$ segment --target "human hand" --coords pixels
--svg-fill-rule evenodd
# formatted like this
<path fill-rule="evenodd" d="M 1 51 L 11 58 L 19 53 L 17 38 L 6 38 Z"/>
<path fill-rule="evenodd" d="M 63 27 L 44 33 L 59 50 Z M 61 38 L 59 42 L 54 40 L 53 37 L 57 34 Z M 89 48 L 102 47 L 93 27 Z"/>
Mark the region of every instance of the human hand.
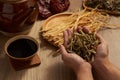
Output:
<path fill-rule="evenodd" d="M 65 48 L 67 45 L 69 41 L 70 36 L 71 38 L 72 32 L 70 30 L 66 30 L 65 32 L 64 30 L 64 46 L 62 45 L 60 45 L 60 50 L 62 54 L 62 58 L 66 65 L 67 65 L 73 69 L 76 74 L 79 73 L 80 70 L 89 70 L 87 69 L 91 70 L 91 65 L 87 62 L 81 58 L 81 57 L 74 53 L 68 53 Z M 82 30 L 87 31 L 85 29 Z"/>
<path fill-rule="evenodd" d="M 97 47 L 94 61 L 92 64 L 93 70 L 93 74 L 95 79 L 98 80 L 120 80 L 120 71 L 118 67 L 117 67 L 109 61 L 108 55 L 109 55 L 108 45 L 104 39 L 99 35 L 98 34 L 96 35 L 101 42 Z"/>
<path fill-rule="evenodd" d="M 81 58 L 81 57 L 74 53 L 68 53 L 63 45 L 60 45 L 61 55 L 62 53 L 62 59 L 67 66 L 73 69 L 76 74 L 78 74 L 80 70 L 86 70 L 91 69 L 91 65 L 87 62 Z"/>
<path fill-rule="evenodd" d="M 96 63 L 103 62 L 108 61 L 108 54 L 109 56 L 108 44 L 107 43 L 100 35 L 96 34 L 96 37 L 99 39 L 101 43 L 97 46 L 96 50 L 95 59 L 94 57 L 94 62 L 92 63 Z M 98 61 L 99 61 L 100 62 L 98 62 Z"/>

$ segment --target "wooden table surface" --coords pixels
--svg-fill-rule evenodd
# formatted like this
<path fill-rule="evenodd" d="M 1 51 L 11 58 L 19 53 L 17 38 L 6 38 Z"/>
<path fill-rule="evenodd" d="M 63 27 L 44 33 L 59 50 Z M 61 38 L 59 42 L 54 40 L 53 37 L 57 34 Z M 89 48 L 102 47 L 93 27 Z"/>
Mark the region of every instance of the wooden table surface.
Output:
<path fill-rule="evenodd" d="M 19 71 L 15 71 L 11 66 L 11 65 L 8 60 L 3 50 L 4 49 L 4 45 L 9 38 L 10 37 L 4 36 L 4 35 L 0 33 L 0 80 L 75 80 L 75 76 L 73 72 L 65 65 L 61 59 L 61 55 L 60 55 L 53 57 L 53 55 L 56 51 L 56 48 L 48 43 L 40 37 L 39 31 L 41 27 L 41 26 L 44 21 L 37 20 L 35 24 L 32 29 L 28 35 L 33 37 L 39 42 L 40 46 L 39 50 L 37 54 L 38 54 L 41 60 L 41 64 L 39 66 L 23 70 Z M 110 56 L 109 56 L 112 63 L 119 67 L 120 67 L 120 35 L 120 31 L 119 29 L 115 30 L 112 30 L 108 29 L 110 30 L 104 30 L 99 32 L 104 38 L 107 41 L 109 45 Z M 68 11 L 76 11 L 80 8 L 81 2 L 81 0 L 70 0 L 71 4 Z M 111 22 L 116 24 L 119 25 L 120 25 L 120 17 L 114 17 L 112 16 Z"/>

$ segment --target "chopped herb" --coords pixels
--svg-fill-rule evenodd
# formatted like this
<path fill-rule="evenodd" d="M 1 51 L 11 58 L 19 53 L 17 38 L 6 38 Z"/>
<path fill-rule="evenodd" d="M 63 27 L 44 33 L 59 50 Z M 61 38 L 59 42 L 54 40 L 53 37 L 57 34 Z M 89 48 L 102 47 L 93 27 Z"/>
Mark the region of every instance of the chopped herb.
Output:
<path fill-rule="evenodd" d="M 97 46 L 100 42 L 96 37 L 94 33 L 85 33 L 81 30 L 77 31 L 79 32 L 74 32 L 71 38 L 70 38 L 69 42 L 67 46 L 67 50 L 69 53 L 73 52 L 77 54 L 87 61 L 90 62 L 94 60 L 94 56 L 96 52 L 96 48 Z"/>

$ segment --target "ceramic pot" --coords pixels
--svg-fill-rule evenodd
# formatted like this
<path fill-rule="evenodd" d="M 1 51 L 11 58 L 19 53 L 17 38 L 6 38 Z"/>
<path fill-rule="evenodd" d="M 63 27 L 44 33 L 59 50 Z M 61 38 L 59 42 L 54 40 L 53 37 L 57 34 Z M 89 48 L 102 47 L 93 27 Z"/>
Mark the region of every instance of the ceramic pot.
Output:
<path fill-rule="evenodd" d="M 38 15 L 38 8 L 36 0 L 0 0 L 0 31 L 4 33 L 10 34 L 14 34 L 28 31 L 31 29 Z"/>
<path fill-rule="evenodd" d="M 6 54 L 9 58 L 10 60 L 15 61 L 21 61 L 19 62 L 29 61 L 36 55 L 39 48 L 39 44 L 36 39 L 33 38 L 29 36 L 25 35 L 18 35 L 16 36 L 11 38 L 5 43 L 4 50 Z"/>

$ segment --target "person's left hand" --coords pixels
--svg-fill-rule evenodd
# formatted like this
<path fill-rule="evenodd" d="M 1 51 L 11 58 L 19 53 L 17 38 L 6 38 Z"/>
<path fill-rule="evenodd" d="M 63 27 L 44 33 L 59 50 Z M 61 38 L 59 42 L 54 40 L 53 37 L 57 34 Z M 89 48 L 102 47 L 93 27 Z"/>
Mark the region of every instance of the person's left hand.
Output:
<path fill-rule="evenodd" d="M 82 59 L 80 56 L 74 53 L 68 53 L 65 48 L 67 46 L 69 38 L 71 37 L 72 33 L 70 30 L 66 30 L 65 32 L 64 30 L 64 46 L 62 45 L 60 45 L 60 49 L 62 56 L 62 58 L 66 65 L 73 69 L 75 73 L 77 73 L 81 70 L 91 69 L 91 64 Z M 87 30 L 85 28 L 81 29 L 85 32 L 87 32 Z"/>

